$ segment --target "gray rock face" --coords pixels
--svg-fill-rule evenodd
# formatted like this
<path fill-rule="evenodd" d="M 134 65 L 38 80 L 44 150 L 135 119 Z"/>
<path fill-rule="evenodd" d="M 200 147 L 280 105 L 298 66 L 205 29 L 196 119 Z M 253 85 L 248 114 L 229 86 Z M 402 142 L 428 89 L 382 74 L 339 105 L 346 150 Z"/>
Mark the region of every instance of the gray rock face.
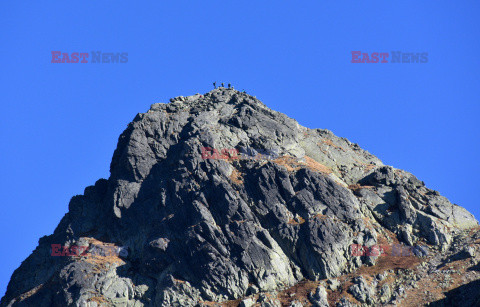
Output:
<path fill-rule="evenodd" d="M 250 307 L 254 306 L 255 302 L 252 298 L 248 298 L 246 299 L 245 299 L 241 301 L 239 306 L 242 307 Z"/>
<path fill-rule="evenodd" d="M 320 307 L 327 307 L 329 306 L 327 292 L 324 286 L 320 285 L 319 285 L 316 290 L 314 294 L 311 296 L 310 301 L 312 302 L 313 306 Z"/>
<path fill-rule="evenodd" d="M 334 291 L 336 291 L 338 288 L 340 284 L 340 282 L 336 279 L 330 279 L 332 280 L 328 280 L 328 288 Z"/>
<path fill-rule="evenodd" d="M 410 245 L 422 238 L 426 239 L 427 243 L 434 245 L 440 245 L 444 249 L 450 244 L 453 236 L 460 230 L 476 227 L 478 223 L 474 217 L 463 208 L 452 204 L 444 197 L 440 196 L 437 192 L 426 188 L 423 183 L 411 174 L 388 166 L 384 166 L 376 169 L 369 175 L 360 180 L 361 187 L 355 191 L 360 201 L 368 206 L 376 220 L 383 226 L 397 234 L 401 240 Z"/>
<path fill-rule="evenodd" d="M 455 232 L 479 225 L 472 215 L 425 186 L 411 174 L 384 165 L 377 158 L 345 139 L 337 137 L 327 130 L 305 128 L 289 117 L 271 110 L 255 98 L 231 89 L 220 88 L 206 94 L 174 98 L 170 104 L 153 104 L 148 112 L 137 115 L 120 137 L 110 165 L 111 178 L 100 180 L 70 201 L 69 210 L 52 235 L 40 239 L 38 247 L 14 273 L 0 306 L 94 306 L 99 305 L 130 306 L 197 306 L 200 302 L 234 300 L 251 294 L 279 291 L 304 279 L 317 280 L 337 277 L 362 265 L 375 263 L 375 257 L 352 256 L 350 246 L 354 244 L 377 244 L 377 231 L 366 222 L 366 218 L 396 234 L 399 239 L 411 245 L 422 238 L 434 246 L 447 248 Z M 51 244 L 117 247 L 123 254 L 51 257 Z M 359 301 L 370 303 L 375 301 L 368 293 L 368 285 L 360 280 L 350 290 Z M 317 306 L 326 306 L 326 291 L 324 287 L 314 294 Z M 279 306 L 280 302 L 274 297 L 266 296 L 258 301 L 263 306 Z M 240 148 L 249 148 L 247 158 L 237 159 L 233 153 Z M 275 153 L 275 159 L 254 154 L 263 152 Z M 245 300 L 241 303 L 247 307 L 250 301 Z"/>
<path fill-rule="evenodd" d="M 367 282 L 363 277 L 359 277 L 354 280 L 354 285 L 353 285 L 349 288 L 349 292 L 359 301 L 363 303 L 366 303 L 371 304 L 374 302 L 373 297 L 373 293 L 372 289 Z"/>

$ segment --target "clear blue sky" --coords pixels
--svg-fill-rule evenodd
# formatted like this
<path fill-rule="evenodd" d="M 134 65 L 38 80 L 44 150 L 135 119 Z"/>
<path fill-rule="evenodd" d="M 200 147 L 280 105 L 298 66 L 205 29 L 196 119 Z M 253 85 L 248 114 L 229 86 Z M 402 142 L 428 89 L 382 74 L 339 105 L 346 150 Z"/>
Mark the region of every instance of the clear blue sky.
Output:
<path fill-rule="evenodd" d="M 70 198 L 100 178 L 109 177 L 109 165 L 119 135 L 138 112 L 146 112 L 153 102 L 167 102 L 170 97 L 208 92 L 214 80 L 228 82 L 258 97 L 268 106 L 298 120 L 300 124 L 312 128 L 327 128 L 370 151 L 387 164 L 410 171 L 427 184 L 480 218 L 478 201 L 479 147 L 480 2 L 474 1 L 337 1 L 326 4 L 322 1 L 191 1 L 152 2 L 88 1 L 79 2 L 49 1 L 3 1 L 0 10 L 1 108 L 0 135 L 1 171 L 0 260 L 0 297 L 4 292 L 11 274 L 37 245 L 39 238 L 52 232 L 67 210 Z M 128 52 L 128 64 L 51 64 L 51 50 L 66 52 Z M 428 64 L 351 64 L 351 51 L 374 52 L 428 52 Z"/>

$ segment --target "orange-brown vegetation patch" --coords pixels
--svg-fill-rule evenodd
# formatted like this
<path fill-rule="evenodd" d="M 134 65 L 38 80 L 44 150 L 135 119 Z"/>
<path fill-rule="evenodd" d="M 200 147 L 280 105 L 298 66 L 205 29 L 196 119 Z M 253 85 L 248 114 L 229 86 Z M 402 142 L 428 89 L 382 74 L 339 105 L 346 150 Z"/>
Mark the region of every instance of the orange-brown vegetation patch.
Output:
<path fill-rule="evenodd" d="M 306 159 L 305 165 L 309 168 L 314 171 L 317 171 L 328 174 L 332 173 L 332 170 L 326 166 L 307 156 L 305 156 L 305 161 Z"/>
<path fill-rule="evenodd" d="M 173 279 L 175 283 L 185 284 L 186 282 L 186 281 L 174 278 Z"/>
<path fill-rule="evenodd" d="M 445 280 L 443 275 L 436 276 L 435 273 L 421 279 L 417 282 L 420 287 L 408 289 L 406 298 L 398 305 L 405 307 L 417 305 L 422 304 L 422 302 L 431 302 L 440 300 L 446 297 L 444 293 L 459 287 L 464 284 L 469 282 L 464 280 L 464 272 L 460 273 L 450 273 L 450 283 L 445 287 Z M 428 289 L 428 298 L 425 293 L 424 294 L 425 289 Z"/>
<path fill-rule="evenodd" d="M 363 186 L 359 184 L 351 184 L 353 185 L 349 185 L 348 187 L 350 190 L 357 191 L 357 190 L 365 188 L 370 189 L 374 188 L 374 186 L 369 186 L 367 185 Z"/>
<path fill-rule="evenodd" d="M 326 219 L 330 217 L 327 216 L 322 214 L 318 214 L 314 215 L 314 218 L 322 219 Z"/>
<path fill-rule="evenodd" d="M 289 171 L 296 171 L 304 167 L 306 167 L 314 171 L 321 172 L 327 174 L 332 173 L 332 170 L 324 165 L 305 155 L 305 162 L 299 162 L 294 158 L 290 156 L 282 156 L 272 161 L 285 167 Z"/>
<path fill-rule="evenodd" d="M 384 255 L 378 257 L 376 264 L 372 266 L 363 266 L 358 269 L 357 273 L 361 275 L 375 275 L 391 269 L 411 269 L 426 260 L 415 256 L 391 256 L 391 247 L 388 249 Z"/>
<path fill-rule="evenodd" d="M 216 307 L 225 306 L 224 303 L 220 303 L 209 301 L 199 301 L 199 305 L 202 306 L 209 306 Z"/>
<path fill-rule="evenodd" d="M 125 264 L 125 262 L 120 258 L 119 258 L 117 254 L 112 252 L 107 252 L 105 256 L 89 253 L 86 256 L 84 260 L 85 261 L 94 265 L 94 273 L 99 273 L 108 269 L 108 267 L 112 265 L 116 265 Z M 88 238 L 89 244 L 101 247 L 105 247 L 114 248 L 116 244 L 110 243 L 106 243 L 98 240 L 94 238 Z"/>
<path fill-rule="evenodd" d="M 308 298 L 309 294 L 315 291 L 316 287 L 318 287 L 319 283 L 314 281 L 304 280 L 291 287 L 278 293 L 277 299 L 281 302 L 282 306 L 289 306 L 293 301 L 297 301 L 301 302 L 305 306 L 312 306 Z"/>
<path fill-rule="evenodd" d="M 125 263 L 123 260 L 116 256 L 107 256 L 91 255 L 93 256 L 89 256 L 83 261 L 85 261 L 94 265 L 93 273 L 98 274 L 109 269 L 110 266 L 115 265 L 120 265 Z"/>
<path fill-rule="evenodd" d="M 300 169 L 299 165 L 298 164 L 294 158 L 290 156 L 282 156 L 272 161 L 274 162 L 285 167 L 289 171 L 296 171 Z"/>
<path fill-rule="evenodd" d="M 244 298 L 240 299 L 227 301 L 219 303 L 220 302 L 206 301 L 199 301 L 200 306 L 204 306 L 221 307 L 238 307 L 243 299 L 246 299 Z M 257 298 L 258 296 L 259 295 L 254 296 Z"/>
<path fill-rule="evenodd" d="M 467 259 L 456 260 L 448 263 L 445 263 L 441 268 L 440 266 L 439 270 L 456 270 L 461 271 L 473 265 L 469 262 L 473 260 L 471 258 L 467 258 Z"/>
<path fill-rule="evenodd" d="M 95 302 L 100 306 L 102 306 L 102 304 L 107 304 L 108 302 L 104 297 L 96 296 L 97 297 L 92 297 L 87 300 L 90 302 Z"/>
<path fill-rule="evenodd" d="M 467 258 L 444 263 L 439 269 L 439 271 L 449 270 L 449 280 L 445 280 L 445 273 L 435 274 L 435 273 L 425 276 L 416 283 L 420 286 L 417 288 L 408 289 L 406 299 L 398 306 L 404 306 L 404 307 L 422 304 L 423 305 L 430 302 L 445 299 L 445 293 L 477 279 L 478 274 L 474 273 L 471 268 L 478 260 L 470 258 Z M 477 232 L 480 227 L 477 227 L 469 232 L 471 236 L 475 230 Z M 428 294 L 424 294 L 425 289 L 428 289 Z"/>
<path fill-rule="evenodd" d="M 348 291 L 348 290 L 353 284 L 353 278 L 355 277 L 362 276 L 370 283 L 375 277 L 378 274 L 384 273 L 385 271 L 403 269 L 412 269 L 421 263 L 428 260 L 427 259 L 414 256 L 392 256 L 392 248 L 393 244 L 400 244 L 394 233 L 385 229 L 382 236 L 380 233 L 377 237 L 377 241 L 385 250 L 385 254 L 378 257 L 374 266 L 363 266 L 359 268 L 354 272 L 338 277 L 341 285 L 337 291 L 328 291 L 328 297 L 331 307 L 337 301 L 343 297 L 345 297 L 354 304 L 358 303 Z M 380 286 L 386 283 L 391 284 L 395 283 L 395 274 L 388 274 L 386 278 L 380 282 Z M 365 219 L 366 224 L 370 223 L 369 219 Z"/>
<path fill-rule="evenodd" d="M 328 292 L 328 299 L 331 306 L 343 297 L 346 297 L 351 303 L 358 303 L 348 291 L 348 290 L 353 284 L 353 278 L 360 276 L 363 276 L 368 283 L 370 283 L 374 280 L 375 276 L 389 270 L 402 269 L 409 269 L 413 268 L 424 260 L 413 256 L 407 257 L 394 257 L 387 255 L 378 257 L 375 265 L 367 267 L 368 266 L 363 266 L 354 272 L 349 274 L 343 275 L 338 278 L 341 284 L 338 290 Z M 386 283 L 391 284 L 395 283 L 395 274 L 389 274 L 385 279 L 380 282 L 380 286 Z"/>
<path fill-rule="evenodd" d="M 341 150 L 345 152 L 346 150 L 342 147 L 335 144 L 329 139 L 324 139 L 321 141 L 325 144 Z"/>
<path fill-rule="evenodd" d="M 377 240 L 378 244 L 399 244 L 399 242 L 395 234 L 391 231 L 385 228 L 383 228 L 382 231 L 382 233 L 377 236 Z"/>
<path fill-rule="evenodd" d="M 395 172 L 395 174 L 401 178 L 404 178 L 403 172 L 399 169 L 396 169 Z"/>
<path fill-rule="evenodd" d="M 236 168 L 234 168 L 230 176 L 230 179 L 234 184 L 239 185 L 243 185 L 244 183 L 242 175 Z"/>
<path fill-rule="evenodd" d="M 239 300 L 233 300 L 224 302 L 221 306 L 224 307 L 238 307 L 240 305 L 241 301 L 241 299 L 237 299 Z"/>
<path fill-rule="evenodd" d="M 355 305 L 356 305 L 356 301 L 350 293 L 348 293 L 348 289 L 353 285 L 352 278 L 353 277 L 345 276 L 346 275 L 339 277 L 338 280 L 340 281 L 341 285 L 336 291 L 327 290 L 328 300 L 330 306 L 335 306 L 334 303 L 338 301 L 343 297 L 346 297 L 349 301 Z"/>
<path fill-rule="evenodd" d="M 305 223 L 305 219 L 301 218 L 303 217 L 298 217 L 297 220 L 293 219 L 290 219 L 287 223 L 287 224 L 294 225 L 299 225 Z"/>

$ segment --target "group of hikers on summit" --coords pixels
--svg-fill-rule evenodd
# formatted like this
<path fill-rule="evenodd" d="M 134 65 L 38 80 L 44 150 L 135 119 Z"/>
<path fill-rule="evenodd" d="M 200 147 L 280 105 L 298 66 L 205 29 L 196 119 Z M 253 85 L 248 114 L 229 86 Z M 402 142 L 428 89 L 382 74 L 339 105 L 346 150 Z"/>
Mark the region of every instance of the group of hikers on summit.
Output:
<path fill-rule="evenodd" d="M 216 80 L 215 82 L 213 82 L 214 89 L 218 88 L 217 87 L 216 84 Z M 229 82 L 228 84 L 228 88 L 233 88 Z M 220 87 L 224 87 L 224 83 L 222 82 Z"/>
<path fill-rule="evenodd" d="M 228 83 L 228 89 L 233 89 L 233 85 L 232 87 L 231 83 Z M 213 83 L 214 89 L 217 89 L 216 81 L 214 82 Z M 222 82 L 219 87 L 219 88 L 222 87 L 224 88 L 225 87 L 223 82 Z M 244 90 L 241 91 L 244 93 L 246 93 L 246 91 Z"/>

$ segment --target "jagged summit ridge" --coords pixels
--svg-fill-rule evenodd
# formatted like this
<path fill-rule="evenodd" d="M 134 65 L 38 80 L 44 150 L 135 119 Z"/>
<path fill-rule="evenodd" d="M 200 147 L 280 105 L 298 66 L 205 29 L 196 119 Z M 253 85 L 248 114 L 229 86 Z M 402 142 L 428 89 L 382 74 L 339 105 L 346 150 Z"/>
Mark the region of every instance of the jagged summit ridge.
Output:
<path fill-rule="evenodd" d="M 168 104 L 154 103 L 148 112 L 136 116 L 119 138 L 110 167 L 110 179 L 102 179 L 71 200 L 69 210 L 53 234 L 41 239 L 37 248 L 13 275 L 2 305 L 77 305 L 99 303 L 135 306 L 194 306 L 203 301 L 221 302 L 259 293 L 273 293 L 297 284 L 303 280 L 317 281 L 356 271 L 361 266 L 377 264 L 378 256 L 358 257 L 351 254 L 351 244 L 373 245 L 383 242 L 401 242 L 409 246 L 422 242 L 439 251 L 446 251 L 457 236 L 479 225 L 471 214 L 428 188 L 411 174 L 385 165 L 378 159 L 357 145 L 326 130 L 305 128 L 284 114 L 271 110 L 256 98 L 232 89 L 219 88 L 202 95 L 174 98 Z M 107 244 L 128 248 L 128 256 L 102 257 L 51 257 L 51 244 L 88 246 Z M 247 159 L 236 159 L 230 156 L 214 159 L 201 156 L 205 147 L 221 150 L 247 148 L 254 152 L 271 151 L 279 155 L 273 159 L 253 155 Z"/>
<path fill-rule="evenodd" d="M 188 137 L 196 137 L 198 141 L 216 148 L 233 148 L 237 146 L 248 145 L 254 148 L 265 149 L 277 149 L 283 154 L 299 158 L 308 155 L 317 160 L 323 161 L 327 167 L 331 167 L 334 173 L 340 175 L 342 168 L 351 168 L 360 169 L 364 167 L 370 168 L 383 165 L 380 160 L 346 139 L 336 137 L 330 131 L 322 129 L 310 129 L 300 126 L 296 121 L 281 113 L 271 110 L 256 98 L 232 89 L 224 89 L 220 88 L 203 95 L 198 94 L 191 96 L 174 98 L 172 103 L 166 104 L 159 103 L 153 104 L 148 112 L 137 116 L 131 125 L 135 126 L 140 121 L 140 125 L 149 126 L 145 132 L 161 131 L 166 134 L 170 133 L 178 134 L 180 124 L 185 130 L 190 128 Z M 343 171 L 349 184 L 355 180 L 346 177 L 361 171 Z M 149 135 L 148 142 L 156 144 L 151 146 L 161 146 L 153 135 Z M 193 123 L 186 123 L 192 117 L 196 117 Z M 174 116 L 173 121 L 169 121 L 170 113 Z M 167 126 L 169 122 L 176 124 Z"/>

